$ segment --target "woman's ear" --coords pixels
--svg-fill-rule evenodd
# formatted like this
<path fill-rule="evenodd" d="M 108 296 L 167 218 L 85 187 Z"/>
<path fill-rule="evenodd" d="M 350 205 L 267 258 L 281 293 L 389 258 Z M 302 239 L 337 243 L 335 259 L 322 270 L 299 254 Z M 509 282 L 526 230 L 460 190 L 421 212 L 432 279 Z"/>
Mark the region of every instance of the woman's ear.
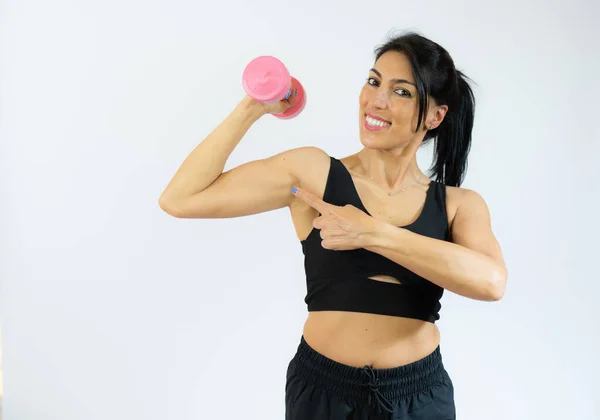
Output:
<path fill-rule="evenodd" d="M 426 128 L 428 130 L 432 130 L 437 128 L 442 122 L 448 110 L 448 105 L 440 105 L 442 106 L 435 105 L 430 108 L 429 114 L 427 119 Z"/>

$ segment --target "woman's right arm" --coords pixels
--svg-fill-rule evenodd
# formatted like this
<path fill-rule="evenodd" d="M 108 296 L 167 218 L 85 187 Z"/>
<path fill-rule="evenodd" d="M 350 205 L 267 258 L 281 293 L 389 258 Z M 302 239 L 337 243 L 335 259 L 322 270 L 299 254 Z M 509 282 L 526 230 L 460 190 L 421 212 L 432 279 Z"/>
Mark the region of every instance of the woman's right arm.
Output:
<path fill-rule="evenodd" d="M 223 173 L 224 166 L 229 156 L 248 130 L 260 117 L 273 109 L 267 108 L 246 96 L 225 120 L 196 147 L 184 161 L 160 197 L 159 204 L 162 210 L 177 218 L 227 218 L 244 216 L 277 209 L 290 205 L 295 198 L 290 189 L 295 185 L 300 185 L 298 177 L 302 170 L 306 170 L 306 164 L 317 155 L 325 155 L 322 150 L 312 147 L 304 147 L 283 152 L 271 157 L 246 163 Z M 275 106 L 276 111 L 287 105 Z"/>

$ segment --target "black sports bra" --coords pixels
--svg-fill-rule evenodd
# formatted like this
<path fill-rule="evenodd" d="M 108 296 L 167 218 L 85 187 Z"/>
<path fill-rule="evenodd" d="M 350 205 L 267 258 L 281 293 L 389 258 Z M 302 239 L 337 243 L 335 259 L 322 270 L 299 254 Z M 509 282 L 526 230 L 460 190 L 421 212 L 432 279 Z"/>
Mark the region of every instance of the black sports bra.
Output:
<path fill-rule="evenodd" d="M 331 310 L 370 313 L 412 318 L 433 322 L 439 319 L 440 302 L 444 289 L 398 264 L 380 255 L 362 248 L 348 251 L 327 250 L 321 246 L 321 238 L 317 229 L 313 229 L 305 240 L 301 241 L 307 284 L 307 293 L 305 299 L 309 312 Z M 416 233 L 441 240 L 449 240 L 449 230 L 446 209 L 446 190 L 445 185 L 432 180 L 427 192 L 424 206 L 419 216 L 413 223 L 402 227 Z M 341 206 L 351 204 L 369 214 L 361 201 L 350 174 L 346 167 L 338 159 L 331 157 L 331 164 L 322 201 Z M 396 278 L 401 284 L 368 279 L 376 275 L 387 275 Z"/>

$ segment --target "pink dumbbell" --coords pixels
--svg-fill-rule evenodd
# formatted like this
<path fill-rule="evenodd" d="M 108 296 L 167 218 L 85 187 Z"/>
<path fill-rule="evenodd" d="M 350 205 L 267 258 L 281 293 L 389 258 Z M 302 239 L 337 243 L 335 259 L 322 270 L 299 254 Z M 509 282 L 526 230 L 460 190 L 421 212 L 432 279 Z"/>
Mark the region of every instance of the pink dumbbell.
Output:
<path fill-rule="evenodd" d="M 297 89 L 297 95 L 295 104 L 282 113 L 272 115 L 282 119 L 287 119 L 295 117 L 303 110 L 306 103 L 306 95 L 303 87 L 298 80 L 292 77 L 288 70 L 282 62 L 276 58 L 271 56 L 261 56 L 252 60 L 246 67 L 243 73 L 242 82 L 244 89 L 249 96 L 260 102 L 268 104 L 279 102 L 285 98 L 288 92 Z"/>

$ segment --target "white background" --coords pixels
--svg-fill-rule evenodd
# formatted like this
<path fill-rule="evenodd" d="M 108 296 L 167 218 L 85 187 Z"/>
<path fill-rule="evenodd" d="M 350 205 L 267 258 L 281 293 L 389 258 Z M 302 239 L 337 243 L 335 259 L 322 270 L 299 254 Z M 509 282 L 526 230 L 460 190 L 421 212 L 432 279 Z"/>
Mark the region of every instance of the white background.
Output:
<path fill-rule="evenodd" d="M 373 49 L 393 31 L 414 29 L 450 50 L 457 66 L 476 82 L 477 112 L 466 187 L 474 189 L 486 198 L 510 273 L 504 300 L 486 304 L 445 293 L 440 322 L 444 361 L 455 385 L 459 420 L 600 419 L 600 330 L 597 319 L 600 276 L 597 271 L 599 112 L 598 1 L 479 1 L 278 1 L 44 1 L 4 0 L 1 7 L 0 106 L 0 261 L 5 420 L 84 420 L 283 419 L 285 370 L 297 346 L 306 314 L 302 251 L 287 210 L 228 220 L 177 220 L 159 210 L 158 197 L 187 154 L 228 114 L 242 97 L 241 74 L 248 61 L 261 54 L 279 57 L 307 89 L 308 105 L 297 119 L 284 121 L 268 116 L 256 123 L 232 155 L 225 169 L 295 147 L 314 145 L 339 158 L 361 150 L 358 134 L 358 94 L 373 63 Z M 423 169 L 430 165 L 431 149 L 423 149 L 418 156 Z"/>

